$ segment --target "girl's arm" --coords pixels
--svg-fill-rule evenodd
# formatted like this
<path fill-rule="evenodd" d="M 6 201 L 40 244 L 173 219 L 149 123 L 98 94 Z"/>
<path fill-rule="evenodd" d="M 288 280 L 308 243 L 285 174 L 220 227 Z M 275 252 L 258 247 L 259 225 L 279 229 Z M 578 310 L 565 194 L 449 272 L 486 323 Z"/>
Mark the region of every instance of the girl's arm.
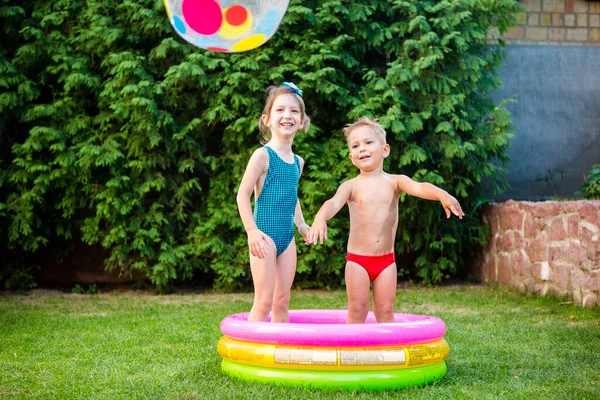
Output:
<path fill-rule="evenodd" d="M 236 198 L 239 213 L 248 236 L 248 244 L 250 252 L 253 256 L 260 258 L 266 258 L 266 253 L 265 247 L 270 245 L 264 233 L 259 230 L 253 218 L 251 202 L 250 200 L 255 187 L 262 173 L 264 173 L 268 167 L 269 158 L 265 150 L 261 148 L 255 151 L 252 155 L 249 161 L 241 181 Z"/>
<path fill-rule="evenodd" d="M 295 210 L 294 222 L 299 232 L 305 240 L 305 244 L 309 244 L 307 240 L 307 235 L 310 229 L 310 228 L 306 223 L 304 218 L 299 200 L 298 200 L 296 205 Z M 298 156 L 300 163 L 300 173 L 302 173 L 304 165 L 304 160 Z"/>
<path fill-rule="evenodd" d="M 301 207 L 299 200 L 298 200 L 296 205 L 294 221 L 297 228 L 299 232 L 303 237 L 305 240 L 305 244 L 310 244 L 307 239 L 307 236 L 309 232 L 310 228 L 306 223 L 304 219 Z"/>
<path fill-rule="evenodd" d="M 444 190 L 430 183 L 423 183 L 417 182 L 405 175 L 394 175 L 399 190 L 403 191 L 410 195 L 429 200 L 437 200 L 441 202 L 448 218 L 453 214 L 462 219 L 464 214 L 458 201 L 452 196 Z"/>
<path fill-rule="evenodd" d="M 327 241 L 327 227 L 326 222 L 338 213 L 339 211 L 350 198 L 352 185 L 351 185 L 352 180 L 342 183 L 333 197 L 324 203 L 316 215 L 311 228 L 308 234 L 308 244 L 320 242 L 321 245 L 325 239 Z"/>

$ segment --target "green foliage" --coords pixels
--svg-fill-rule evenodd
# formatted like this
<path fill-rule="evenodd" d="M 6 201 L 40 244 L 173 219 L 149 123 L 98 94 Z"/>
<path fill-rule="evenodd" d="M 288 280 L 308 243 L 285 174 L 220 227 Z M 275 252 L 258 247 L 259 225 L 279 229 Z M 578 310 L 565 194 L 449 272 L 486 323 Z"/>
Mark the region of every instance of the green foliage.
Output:
<path fill-rule="evenodd" d="M 515 22 L 519 6 L 512 0 L 418 1 L 376 0 L 366 3 L 337 0 L 317 1 L 293 0 L 276 35 L 262 47 L 244 54 L 209 53 L 183 42 L 171 29 L 161 0 L 82 0 L 32 1 L 17 5 L 0 0 L 0 236 L 5 264 L 27 265 L 40 249 L 74 241 L 98 243 L 111 251 L 105 266 L 128 273 L 141 271 L 163 290 L 176 280 L 202 277 L 222 289 L 250 288 L 246 236 L 236 209 L 235 193 L 250 154 L 259 144 L 256 123 L 264 104 L 264 88 L 288 79 L 302 87 L 313 126 L 308 134 L 298 134 L 294 150 L 307 161 L 299 194 L 309 224 L 322 202 L 333 194 L 339 183 L 357 173 L 348 159 L 341 128 L 360 115 L 376 116 L 388 131 L 392 152 L 385 170 L 434 183 L 455 194 L 467 212 L 475 206 L 484 182 L 497 194 L 504 188 L 502 165 L 506 162 L 512 121 L 503 103 L 494 106 L 487 93 L 500 84 L 494 72 L 502 61 L 502 44 L 489 46 L 486 34 L 494 26 L 502 33 Z M 396 249 L 399 254 L 416 254 L 416 274 L 425 282 L 437 282 L 464 270 L 466 258 L 485 240 L 486 228 L 473 212 L 462 221 L 445 219 L 439 204 L 403 196 Z M 298 286 L 340 286 L 349 221 L 344 210 L 330 223 L 330 242 L 311 249 L 299 244 Z"/>
<path fill-rule="evenodd" d="M 4 289 L 23 291 L 31 290 L 37 286 L 36 279 L 37 273 L 40 267 L 36 265 L 22 265 L 17 267 L 13 265 L 5 265 L 0 271 L 0 282 L 4 282 Z"/>
<path fill-rule="evenodd" d="M 84 294 L 85 292 L 85 291 L 81 285 L 77 284 L 75 284 L 71 291 L 74 294 Z"/>
<path fill-rule="evenodd" d="M 96 284 L 92 284 L 88 287 L 87 291 L 79 284 L 75 284 L 73 288 L 71 290 L 72 293 L 77 294 L 85 294 L 85 293 L 93 295 L 94 294 L 98 294 L 99 292 Z"/>
<path fill-rule="evenodd" d="M 600 164 L 596 164 L 592 166 L 591 170 L 585 179 L 584 185 L 580 188 L 578 192 L 582 194 L 587 199 L 600 200 Z"/>

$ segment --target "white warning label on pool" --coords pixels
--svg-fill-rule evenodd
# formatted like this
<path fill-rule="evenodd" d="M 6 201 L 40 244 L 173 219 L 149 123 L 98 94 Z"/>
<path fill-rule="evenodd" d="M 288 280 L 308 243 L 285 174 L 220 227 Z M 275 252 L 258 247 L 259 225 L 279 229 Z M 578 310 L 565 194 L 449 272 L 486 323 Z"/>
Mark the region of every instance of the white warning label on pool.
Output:
<path fill-rule="evenodd" d="M 278 364 L 290 364 L 313 365 L 337 365 L 337 353 L 336 349 L 330 350 L 294 349 L 284 348 L 276 348 L 274 355 L 274 362 Z"/>
<path fill-rule="evenodd" d="M 406 360 L 405 350 L 356 350 L 341 350 L 341 356 L 340 365 L 354 365 L 361 366 L 376 365 L 405 364 Z"/>

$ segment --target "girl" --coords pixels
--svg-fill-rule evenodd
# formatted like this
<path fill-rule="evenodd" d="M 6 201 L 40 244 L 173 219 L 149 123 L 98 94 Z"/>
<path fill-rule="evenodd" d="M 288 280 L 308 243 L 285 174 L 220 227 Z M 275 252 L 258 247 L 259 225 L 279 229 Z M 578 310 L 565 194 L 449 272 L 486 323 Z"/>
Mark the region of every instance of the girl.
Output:
<path fill-rule="evenodd" d="M 301 129 L 308 130 L 310 121 L 306 113 L 301 90 L 292 83 L 284 82 L 282 86 L 268 88 L 268 98 L 258 124 L 263 136 L 263 146 L 252 154 L 245 171 L 236 198 L 240 215 L 247 234 L 250 254 L 250 264 L 254 287 L 254 301 L 248 320 L 265 321 L 272 311 L 271 322 L 288 322 L 288 311 L 291 287 L 296 269 L 296 247 L 294 239 L 294 223 L 305 240 L 310 228 L 305 222 L 297 195 L 298 181 L 304 165 L 304 160 L 292 152 L 292 145 L 296 132 Z M 253 214 L 250 198 L 254 191 L 255 207 Z"/>

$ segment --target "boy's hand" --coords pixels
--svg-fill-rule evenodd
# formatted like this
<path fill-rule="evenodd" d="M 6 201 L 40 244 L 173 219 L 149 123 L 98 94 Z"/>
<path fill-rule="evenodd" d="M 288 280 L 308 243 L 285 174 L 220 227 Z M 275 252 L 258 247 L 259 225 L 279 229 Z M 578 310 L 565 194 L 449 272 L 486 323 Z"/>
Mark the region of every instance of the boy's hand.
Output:
<path fill-rule="evenodd" d="M 248 238 L 248 242 L 249 250 L 252 256 L 257 257 L 261 259 L 266 258 L 267 254 L 267 249 L 271 245 L 267 239 L 267 236 L 263 232 L 258 229 L 254 229 L 247 232 Z"/>
<path fill-rule="evenodd" d="M 315 244 L 318 242 L 323 245 L 324 240 L 327 240 L 327 226 L 325 221 L 315 220 L 308 234 L 308 244 Z"/>
<path fill-rule="evenodd" d="M 450 218 L 452 213 L 461 219 L 465 215 L 458 201 L 453 196 L 449 195 L 445 196 L 440 200 L 448 218 Z"/>
<path fill-rule="evenodd" d="M 311 228 L 306 224 L 305 223 L 298 227 L 299 234 L 300 233 L 304 239 L 305 245 L 310 245 L 310 241 L 308 239 L 308 235 Z"/>

